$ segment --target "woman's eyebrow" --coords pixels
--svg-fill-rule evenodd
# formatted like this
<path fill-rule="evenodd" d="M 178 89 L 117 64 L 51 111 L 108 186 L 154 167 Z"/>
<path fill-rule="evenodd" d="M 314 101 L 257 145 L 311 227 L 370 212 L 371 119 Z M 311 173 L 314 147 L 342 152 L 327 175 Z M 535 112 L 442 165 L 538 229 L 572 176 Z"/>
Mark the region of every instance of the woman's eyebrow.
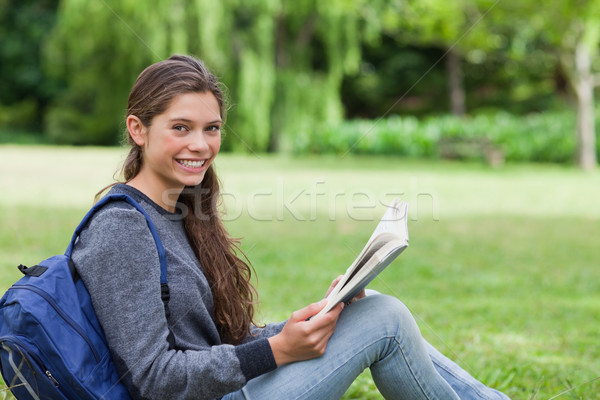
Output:
<path fill-rule="evenodd" d="M 171 118 L 173 119 L 169 119 L 169 123 L 178 122 L 183 122 L 188 124 L 192 124 L 196 122 L 195 121 L 185 118 Z M 211 124 L 222 123 L 222 121 L 221 119 L 218 119 L 204 123 L 207 124 Z"/>
<path fill-rule="evenodd" d="M 182 122 L 190 124 L 194 122 L 194 121 L 191 120 L 186 118 L 182 118 L 176 117 L 177 118 L 173 118 L 169 119 L 169 122 Z"/>

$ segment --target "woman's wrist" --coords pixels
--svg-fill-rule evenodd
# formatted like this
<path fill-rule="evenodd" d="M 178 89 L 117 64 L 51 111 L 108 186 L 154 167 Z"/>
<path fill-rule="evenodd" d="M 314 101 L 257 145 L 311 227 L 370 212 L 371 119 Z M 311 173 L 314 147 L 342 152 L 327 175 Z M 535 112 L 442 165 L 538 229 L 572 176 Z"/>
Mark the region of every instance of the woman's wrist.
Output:
<path fill-rule="evenodd" d="M 284 348 L 282 340 L 281 333 L 268 338 L 268 340 L 276 363 L 278 367 L 291 362 L 295 361 L 287 352 L 283 350 Z"/>

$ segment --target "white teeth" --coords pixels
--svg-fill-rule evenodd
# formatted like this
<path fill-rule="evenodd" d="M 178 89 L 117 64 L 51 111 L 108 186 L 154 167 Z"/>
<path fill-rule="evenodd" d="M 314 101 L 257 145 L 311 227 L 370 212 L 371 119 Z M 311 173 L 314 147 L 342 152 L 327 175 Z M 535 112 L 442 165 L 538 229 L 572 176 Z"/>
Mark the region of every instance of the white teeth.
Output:
<path fill-rule="evenodd" d="M 199 168 L 203 166 L 206 160 L 199 161 L 181 160 L 177 160 L 179 161 L 177 162 L 186 167 L 193 168 Z"/>

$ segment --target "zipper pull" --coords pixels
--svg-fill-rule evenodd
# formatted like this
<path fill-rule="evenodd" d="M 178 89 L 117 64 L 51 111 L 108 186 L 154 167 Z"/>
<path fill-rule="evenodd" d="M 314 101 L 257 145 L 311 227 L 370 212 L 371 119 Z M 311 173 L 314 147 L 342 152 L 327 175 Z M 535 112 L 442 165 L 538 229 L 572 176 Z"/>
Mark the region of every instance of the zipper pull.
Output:
<path fill-rule="evenodd" d="M 60 386 L 58 382 L 53 376 L 51 372 L 48 370 L 46 370 L 45 373 L 46 375 L 55 386 L 58 387 Z"/>

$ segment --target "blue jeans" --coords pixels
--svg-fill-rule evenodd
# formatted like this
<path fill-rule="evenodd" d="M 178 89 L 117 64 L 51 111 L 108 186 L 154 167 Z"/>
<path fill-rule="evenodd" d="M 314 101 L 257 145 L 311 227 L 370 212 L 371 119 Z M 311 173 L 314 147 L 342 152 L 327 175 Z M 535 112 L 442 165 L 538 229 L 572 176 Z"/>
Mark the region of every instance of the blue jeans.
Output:
<path fill-rule="evenodd" d="M 387 399 L 438 399 L 442 400 L 463 399 L 507 400 L 507 396 L 478 382 L 460 367 L 437 351 L 423 339 L 412 315 L 402 302 L 393 297 L 378 294 L 366 297 L 346 307 L 340 315 L 335 331 L 329 341 L 325 354 L 321 357 L 305 361 L 288 364 L 252 380 L 240 391 L 225 396 L 224 400 L 301 399 L 313 399 L 317 400 L 340 399 L 351 384 L 364 369 L 370 368 L 373 379 L 380 393 Z"/>

